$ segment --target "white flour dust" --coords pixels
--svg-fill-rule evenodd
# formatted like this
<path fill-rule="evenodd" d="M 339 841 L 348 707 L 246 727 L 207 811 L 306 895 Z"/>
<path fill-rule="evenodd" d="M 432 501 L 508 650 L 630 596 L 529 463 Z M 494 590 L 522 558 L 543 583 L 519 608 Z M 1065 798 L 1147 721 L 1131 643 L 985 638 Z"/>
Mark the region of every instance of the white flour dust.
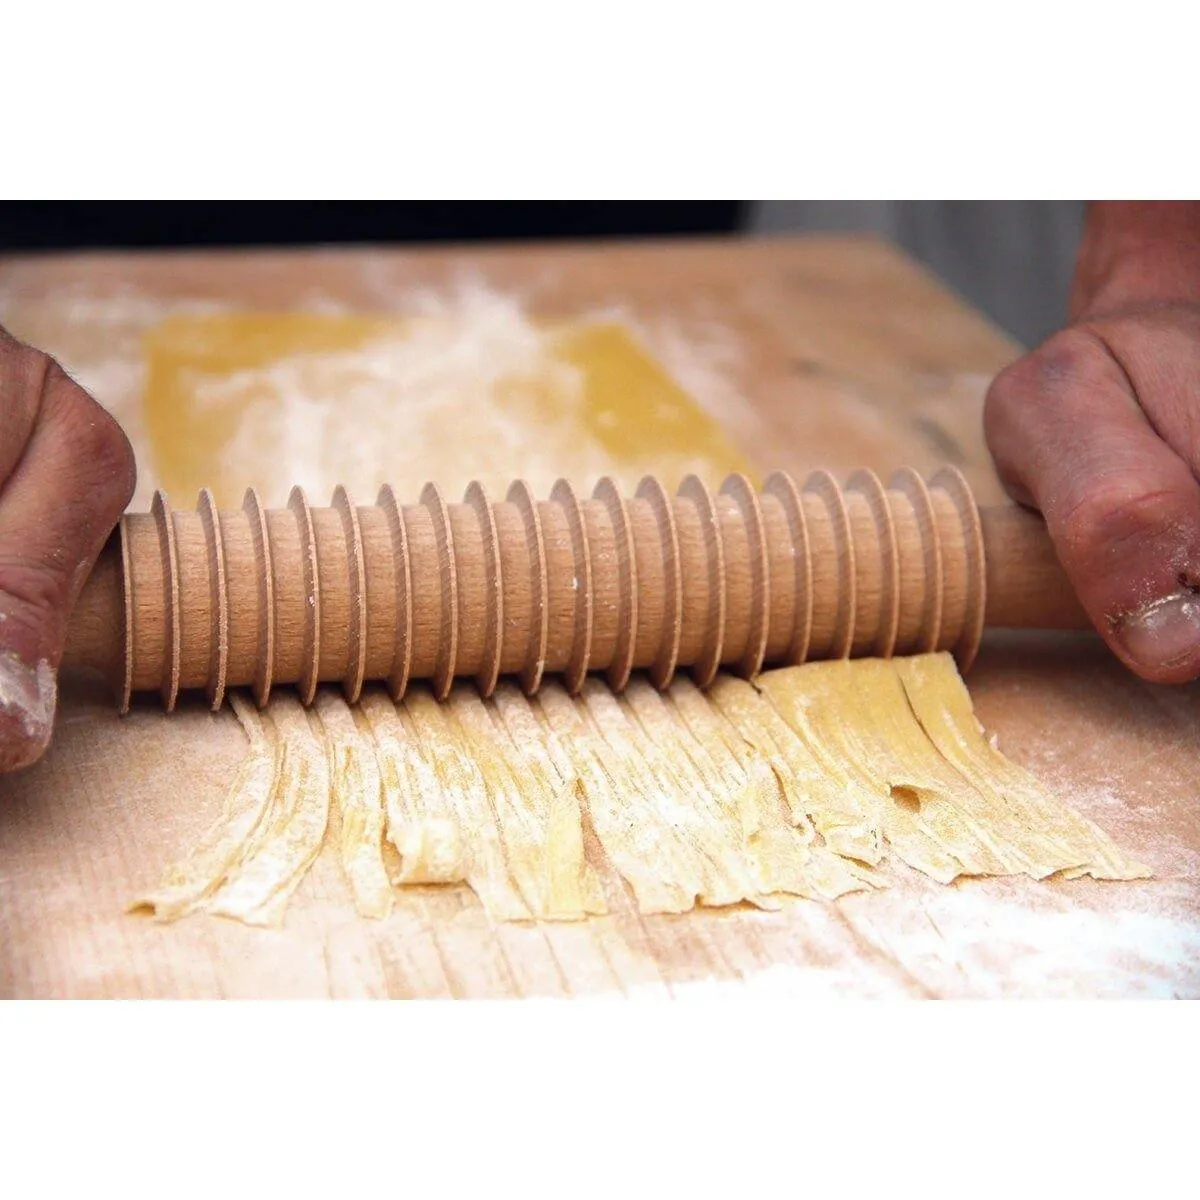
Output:
<path fill-rule="evenodd" d="M 776 963 L 735 980 L 708 980 L 672 985 L 677 999 L 714 1000 L 749 992 L 767 999 L 820 999 L 851 995 L 862 998 L 929 994 L 959 998 L 1200 998 L 1200 921 L 1195 914 L 1196 890 L 1180 880 L 1138 884 L 1136 894 L 1125 893 L 1119 909 L 1106 911 L 1074 900 L 1069 889 L 1080 885 L 1036 885 L 1027 881 L 987 880 L 965 887 L 913 890 L 907 887 L 838 903 L 854 932 L 835 954 L 824 953 L 814 964 Z"/>
<path fill-rule="evenodd" d="M 429 479 L 456 493 L 477 476 L 494 489 L 521 475 L 537 490 L 547 491 L 559 474 L 598 476 L 608 461 L 578 435 L 578 417 L 585 401 L 582 372 L 553 356 L 550 335 L 532 322 L 514 299 L 475 288 L 461 292 L 432 316 L 427 295 L 417 298 L 425 315 L 412 317 L 396 335 L 376 338 L 357 349 L 292 356 L 255 370 L 191 381 L 198 411 L 211 414 L 223 408 L 238 414 L 236 432 L 222 457 L 224 474 L 260 486 L 267 504 L 282 504 L 292 483 L 301 484 L 316 502 L 323 502 L 338 483 L 352 481 L 356 490 L 375 490 L 385 481 L 414 494 Z"/>
<path fill-rule="evenodd" d="M 0 653 L 0 714 L 18 725 L 23 743 L 21 760 L 10 765 L 21 765 L 37 756 L 48 742 L 52 731 L 57 701 L 57 674 L 45 659 L 40 661 L 34 669 L 12 652 Z"/>

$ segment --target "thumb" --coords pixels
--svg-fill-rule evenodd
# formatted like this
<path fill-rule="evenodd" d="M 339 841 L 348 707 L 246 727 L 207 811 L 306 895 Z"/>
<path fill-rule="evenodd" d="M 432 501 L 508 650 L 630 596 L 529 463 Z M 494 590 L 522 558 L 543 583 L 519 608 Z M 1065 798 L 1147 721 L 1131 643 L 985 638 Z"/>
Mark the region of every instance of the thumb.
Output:
<path fill-rule="evenodd" d="M 1200 487 L 1187 463 L 1160 437 L 1143 412 L 1125 372 L 1101 338 L 1082 327 L 1064 331 L 998 376 L 988 394 L 985 419 L 988 441 L 1002 477 L 1018 500 L 1035 505 L 1043 514 L 1061 561 L 1094 625 L 1116 654 L 1143 678 L 1158 682 L 1182 682 L 1200 676 Z"/>
<path fill-rule="evenodd" d="M 26 766 L 40 757 L 50 739 L 57 699 L 57 674 L 70 614 L 103 544 L 131 498 L 135 477 L 132 451 L 115 421 L 45 355 L 20 344 L 0 331 L 0 399 L 7 414 L 23 413 L 23 420 L 3 422 L 0 461 L 11 467 L 0 485 L 0 771 Z"/>

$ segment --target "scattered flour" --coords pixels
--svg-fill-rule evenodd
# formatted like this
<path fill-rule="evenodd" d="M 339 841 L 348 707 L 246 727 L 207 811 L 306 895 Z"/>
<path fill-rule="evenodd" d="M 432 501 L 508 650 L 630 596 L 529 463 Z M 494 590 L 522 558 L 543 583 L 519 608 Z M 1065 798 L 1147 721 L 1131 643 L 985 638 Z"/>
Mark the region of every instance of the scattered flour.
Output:
<path fill-rule="evenodd" d="M 1066 891 L 1023 881 L 989 880 L 916 894 L 909 888 L 836 902 L 853 931 L 836 954 L 825 954 L 814 964 L 778 963 L 757 966 L 742 979 L 674 983 L 671 991 L 678 999 L 721 1000 L 733 993 L 750 993 L 769 999 L 868 998 L 927 994 L 955 998 L 1200 998 L 1200 923 L 1195 914 L 1195 890 L 1182 881 L 1161 881 L 1123 886 L 1122 908 L 1108 911 L 1079 905 Z"/>

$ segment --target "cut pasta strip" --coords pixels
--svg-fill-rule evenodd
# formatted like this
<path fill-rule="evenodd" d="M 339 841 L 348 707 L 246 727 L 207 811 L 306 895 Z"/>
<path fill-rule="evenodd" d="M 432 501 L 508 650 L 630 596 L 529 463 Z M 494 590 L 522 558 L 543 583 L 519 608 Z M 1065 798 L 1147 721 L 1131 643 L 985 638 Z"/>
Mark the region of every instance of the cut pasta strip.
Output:
<path fill-rule="evenodd" d="M 276 926 L 281 924 L 290 897 L 319 853 L 328 823 L 330 796 L 330 776 L 325 753 L 296 697 L 286 693 L 273 694 L 270 704 L 270 718 L 276 729 L 276 748 L 271 806 L 251 841 L 250 849 L 205 903 L 206 912 L 239 919 L 246 924 Z"/>
<path fill-rule="evenodd" d="M 331 786 L 331 801 L 340 813 L 340 851 L 343 868 L 352 890 L 356 908 L 360 915 L 380 919 L 389 916 L 393 903 L 392 891 L 383 860 L 384 812 L 380 771 L 370 731 L 359 729 L 353 713 L 340 693 L 330 688 L 322 688 L 317 697 L 316 711 L 324 730 Z"/>
<path fill-rule="evenodd" d="M 245 854 L 270 808 L 274 779 L 274 753 L 258 713 L 253 704 L 237 693 L 229 693 L 229 701 L 249 742 L 249 749 L 227 793 L 220 816 L 184 858 L 167 868 L 157 889 L 135 900 L 129 910 L 150 909 L 157 919 L 174 920 L 201 907 Z"/>

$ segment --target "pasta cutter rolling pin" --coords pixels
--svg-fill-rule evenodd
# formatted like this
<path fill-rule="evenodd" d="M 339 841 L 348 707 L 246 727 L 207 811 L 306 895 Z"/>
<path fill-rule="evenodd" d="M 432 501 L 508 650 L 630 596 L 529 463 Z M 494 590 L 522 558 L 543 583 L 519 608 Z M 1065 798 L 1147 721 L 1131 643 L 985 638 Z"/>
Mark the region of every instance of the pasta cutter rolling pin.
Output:
<path fill-rule="evenodd" d="M 497 503 L 476 483 L 454 504 L 432 483 L 409 505 L 384 486 L 374 505 L 358 507 L 339 486 L 329 507 L 312 507 L 297 487 L 284 508 L 265 510 L 252 489 L 239 509 L 219 511 L 206 489 L 195 511 L 172 511 L 158 492 L 148 513 L 126 514 L 95 567 L 73 616 L 62 664 L 105 672 L 123 712 L 136 692 L 157 691 L 170 711 L 182 692 L 203 688 L 215 710 L 229 687 L 248 687 L 261 705 L 275 684 L 295 685 L 307 704 L 320 683 L 339 682 L 352 702 L 367 681 L 384 681 L 396 697 L 415 679 L 429 680 L 440 698 L 460 676 L 473 679 L 486 696 L 505 675 L 532 693 L 547 676 L 559 676 L 572 692 L 595 670 L 620 691 L 634 669 L 645 669 L 660 688 L 685 667 L 702 687 L 723 667 L 752 677 L 760 668 L 834 657 L 952 651 L 964 671 L 973 660 L 983 628 L 1088 628 L 1039 518 L 1011 506 L 979 509 L 962 475 L 948 467 L 928 478 L 903 468 L 885 484 L 870 471 L 857 471 L 842 485 L 822 470 L 799 482 L 775 472 L 757 492 L 744 476 L 732 475 L 715 493 L 690 476 L 673 497 L 651 476 L 626 498 L 605 478 L 586 499 L 560 480 L 543 501 L 517 481 Z"/>

